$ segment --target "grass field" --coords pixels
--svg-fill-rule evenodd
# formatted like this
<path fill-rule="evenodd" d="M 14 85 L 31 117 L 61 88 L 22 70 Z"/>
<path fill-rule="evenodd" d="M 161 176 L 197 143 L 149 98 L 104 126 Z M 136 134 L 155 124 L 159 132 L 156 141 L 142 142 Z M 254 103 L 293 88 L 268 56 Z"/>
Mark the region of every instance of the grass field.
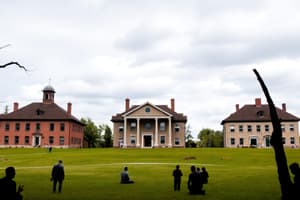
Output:
<path fill-rule="evenodd" d="M 215 199 L 226 199 L 235 200 L 248 199 L 275 200 L 280 199 L 280 190 L 274 158 L 273 149 L 230 149 L 198 148 L 196 149 L 55 149 L 49 154 L 46 149 L 0 149 L 0 175 L 4 177 L 4 169 L 8 166 L 15 166 L 17 174 L 15 180 L 19 184 L 25 184 L 23 195 L 25 200 L 54 200 L 58 199 L 73 200 L 119 200 L 123 199 L 134 200 L 147 200 L 170 199 L 174 200 Z M 206 196 L 192 196 L 188 194 L 186 184 L 191 165 L 202 166 L 206 167 L 210 175 L 208 184 L 204 186 Z M 56 163 L 59 158 L 64 161 L 66 176 L 61 194 L 55 194 L 51 192 L 50 176 L 52 165 Z M 172 186 L 172 172 L 176 164 L 180 165 L 183 173 L 181 192 L 174 192 Z M 137 183 L 128 185 L 119 184 L 120 173 L 124 166 L 128 166 L 130 177 Z M 300 162 L 300 149 L 286 149 L 288 163 L 295 162 Z M 197 159 L 184 159 L 188 157 L 194 157 Z"/>

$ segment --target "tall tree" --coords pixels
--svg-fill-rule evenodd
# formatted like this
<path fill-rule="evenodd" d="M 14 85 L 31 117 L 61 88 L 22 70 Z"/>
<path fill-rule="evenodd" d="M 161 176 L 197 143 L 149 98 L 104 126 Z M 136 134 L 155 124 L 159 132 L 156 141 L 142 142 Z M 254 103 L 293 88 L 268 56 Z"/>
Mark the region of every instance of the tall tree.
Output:
<path fill-rule="evenodd" d="M 188 125 L 185 130 L 185 147 L 196 147 L 196 143 L 193 141 L 192 130 L 191 132 L 191 127 L 192 126 Z"/>
<path fill-rule="evenodd" d="M 273 127 L 273 132 L 271 138 L 271 144 L 273 147 L 275 154 L 275 158 L 277 166 L 277 170 L 279 181 L 281 188 L 281 195 L 282 200 L 289 200 L 294 198 L 295 197 L 291 196 L 292 192 L 291 190 L 292 186 L 292 182 L 290 176 L 288 168 L 287 160 L 284 149 L 282 141 L 282 135 L 281 124 L 276 111 L 276 108 L 271 97 L 267 88 L 263 80 L 260 75 L 256 69 L 253 70 L 261 86 L 267 100 L 269 107 L 270 114 Z"/>
<path fill-rule="evenodd" d="M 96 147 L 99 136 L 99 130 L 98 128 L 90 118 L 84 119 L 86 118 L 82 118 L 81 121 L 81 122 L 85 124 L 84 131 L 84 139 L 87 143 L 89 148 Z"/>
<path fill-rule="evenodd" d="M 113 145 L 113 140 L 111 128 L 107 125 L 105 125 L 104 134 L 103 138 L 104 140 L 104 147 L 112 147 Z"/>
<path fill-rule="evenodd" d="M 216 131 L 212 129 L 206 128 L 200 131 L 198 135 L 198 139 L 201 141 L 199 143 L 200 147 L 223 147 L 223 133 L 220 131 Z"/>

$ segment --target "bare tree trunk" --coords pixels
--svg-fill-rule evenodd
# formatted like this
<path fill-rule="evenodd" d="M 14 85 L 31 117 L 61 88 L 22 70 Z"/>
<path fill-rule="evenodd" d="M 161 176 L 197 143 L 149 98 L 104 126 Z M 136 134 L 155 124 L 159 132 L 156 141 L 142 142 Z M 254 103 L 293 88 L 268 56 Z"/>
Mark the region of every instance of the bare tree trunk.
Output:
<path fill-rule="evenodd" d="M 281 188 L 282 200 L 289 200 L 293 198 L 291 193 L 292 183 L 289 172 L 287 161 L 284 149 L 282 139 L 282 135 L 281 124 L 277 114 L 275 106 L 272 100 L 268 90 L 264 82 L 259 74 L 256 69 L 253 69 L 254 73 L 255 73 L 264 93 L 268 103 L 270 112 L 271 119 L 273 127 L 273 132 L 271 138 L 271 144 L 273 147 L 275 154 L 275 156 L 277 167 L 278 176 Z"/>

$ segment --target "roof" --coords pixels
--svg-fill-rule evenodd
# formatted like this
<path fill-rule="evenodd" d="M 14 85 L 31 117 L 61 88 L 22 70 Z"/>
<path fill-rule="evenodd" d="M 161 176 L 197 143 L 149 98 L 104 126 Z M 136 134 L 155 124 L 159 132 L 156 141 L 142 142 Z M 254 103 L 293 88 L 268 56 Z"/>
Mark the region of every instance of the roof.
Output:
<path fill-rule="evenodd" d="M 166 105 L 152 105 L 158 108 L 160 110 L 165 111 L 163 112 L 167 113 L 173 117 L 171 118 L 175 121 L 181 122 L 185 122 L 187 121 L 187 117 L 181 113 L 176 113 L 178 112 L 173 111 Z M 120 122 L 124 120 L 123 117 L 124 114 L 130 113 L 134 110 L 139 109 L 137 108 L 142 106 L 140 105 L 132 105 L 128 110 L 122 113 L 119 113 L 112 117 L 111 121 L 114 122 Z M 145 105 L 144 103 L 143 105 Z"/>
<path fill-rule="evenodd" d="M 80 124 L 84 124 L 74 116 L 68 114 L 65 110 L 56 104 L 54 103 L 49 104 L 41 103 L 32 103 L 28 105 L 10 113 L 2 115 L 0 115 L 0 121 L 7 120 L 22 120 L 20 121 L 26 120 L 31 121 L 35 120 L 44 121 L 50 120 L 55 121 L 61 120 L 62 121 L 73 121 Z"/>
<path fill-rule="evenodd" d="M 245 105 L 240 109 L 232 114 L 221 122 L 222 125 L 227 122 L 270 122 L 271 120 L 268 104 L 263 104 L 259 106 L 253 105 Z M 278 118 L 282 121 L 299 121 L 300 119 L 300 118 L 297 117 L 283 110 L 276 107 L 277 115 L 278 113 Z"/>

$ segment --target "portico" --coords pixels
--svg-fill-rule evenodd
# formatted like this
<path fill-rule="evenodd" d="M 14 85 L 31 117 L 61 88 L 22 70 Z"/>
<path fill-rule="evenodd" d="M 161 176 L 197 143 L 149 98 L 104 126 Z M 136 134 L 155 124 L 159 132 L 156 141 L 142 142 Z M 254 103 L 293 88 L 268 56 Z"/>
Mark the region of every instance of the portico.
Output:
<path fill-rule="evenodd" d="M 125 112 L 116 115 L 111 118 L 114 124 L 114 147 L 133 148 L 143 148 L 184 147 L 184 130 L 186 121 L 186 117 L 173 111 L 172 108 L 174 109 L 174 100 L 171 100 L 173 107 L 169 108 L 165 105 L 154 105 L 148 102 L 141 105 L 136 105 L 129 108 L 129 99 L 126 99 L 125 104 Z"/>

